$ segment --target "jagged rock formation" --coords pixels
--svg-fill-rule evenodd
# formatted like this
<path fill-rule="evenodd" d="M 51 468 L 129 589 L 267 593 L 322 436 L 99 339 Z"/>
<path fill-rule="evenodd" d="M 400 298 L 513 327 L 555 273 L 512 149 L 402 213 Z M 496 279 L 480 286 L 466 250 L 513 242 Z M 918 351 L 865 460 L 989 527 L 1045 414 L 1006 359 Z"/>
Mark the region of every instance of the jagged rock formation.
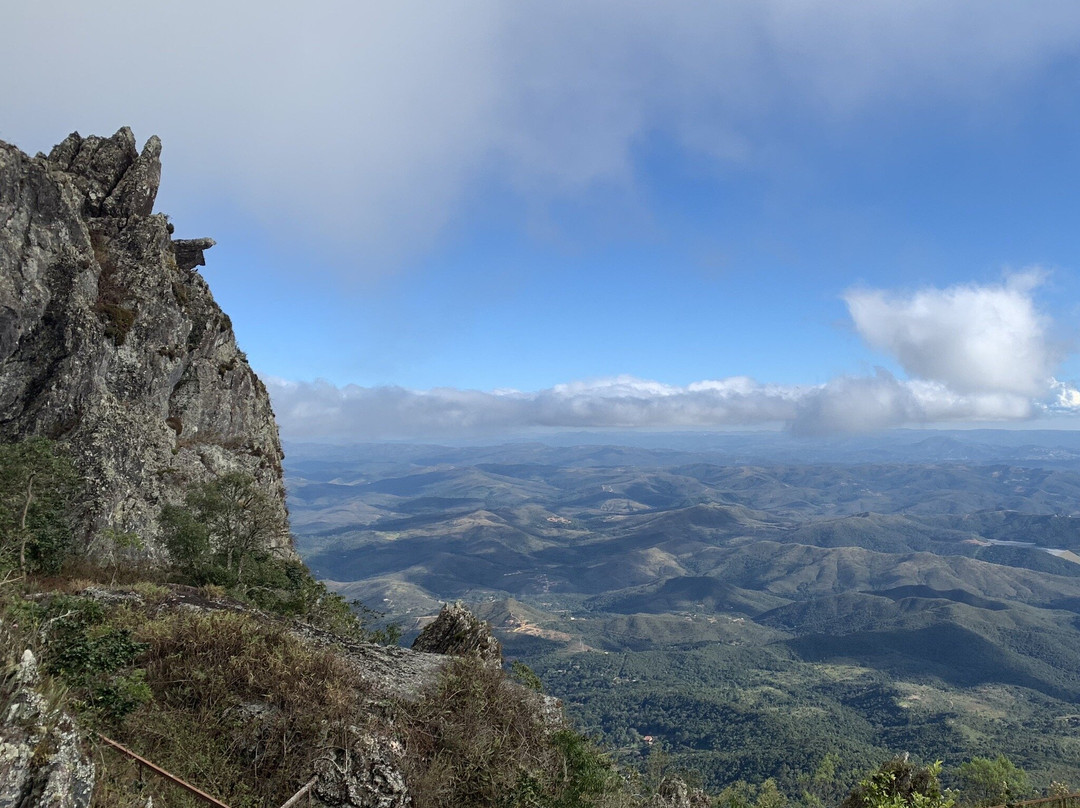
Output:
<path fill-rule="evenodd" d="M 335 647 L 352 666 L 358 678 L 370 683 L 377 691 L 392 699 L 404 701 L 414 700 L 427 688 L 433 684 L 449 660 L 448 656 L 434 652 L 420 653 L 401 647 L 347 641 L 338 636 L 305 623 L 297 623 L 292 626 L 292 632 L 301 639 L 316 645 Z"/>
<path fill-rule="evenodd" d="M 94 766 L 81 749 L 80 738 L 70 717 L 49 707 L 47 700 L 39 691 L 40 677 L 34 655 L 27 648 L 11 680 L 11 693 L 5 694 L 6 708 L 0 718 L 0 808 L 85 808 L 90 804 L 94 783 Z"/>
<path fill-rule="evenodd" d="M 80 527 L 90 547 L 106 529 L 137 532 L 154 547 L 157 514 L 162 503 L 179 500 L 186 485 L 229 471 L 250 472 L 271 493 L 286 525 L 281 445 L 267 392 L 236 345 L 230 320 L 215 303 L 205 281 L 195 271 L 212 239 L 174 240 L 167 216 L 152 213 L 160 176 L 161 142 L 153 136 L 139 153 L 131 129 L 123 128 L 110 138 L 70 136 L 46 155 L 31 157 L 0 141 L 0 441 L 40 434 L 68 442 L 89 487 Z M 273 542 L 285 552 L 292 552 L 286 529 Z"/>
<path fill-rule="evenodd" d="M 476 656 L 484 661 L 497 666 L 502 664 L 502 646 L 492 633 L 490 626 L 459 603 L 444 605 L 437 618 L 423 629 L 411 646 L 413 650 L 431 653 L 460 656 Z"/>

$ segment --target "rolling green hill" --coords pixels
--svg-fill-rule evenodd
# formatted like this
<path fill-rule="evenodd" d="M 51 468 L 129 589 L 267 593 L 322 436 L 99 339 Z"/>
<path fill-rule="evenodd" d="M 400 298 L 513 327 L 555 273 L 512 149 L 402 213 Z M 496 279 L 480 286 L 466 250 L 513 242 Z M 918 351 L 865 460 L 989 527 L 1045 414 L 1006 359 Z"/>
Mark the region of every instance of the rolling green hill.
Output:
<path fill-rule="evenodd" d="M 290 455 L 288 488 L 299 548 L 312 568 L 337 591 L 362 600 L 414 632 L 443 600 L 465 599 L 495 626 L 509 654 L 525 660 L 588 730 L 602 733 L 628 761 L 639 761 L 659 743 L 678 765 L 696 768 L 711 786 L 776 776 L 789 791 L 832 750 L 850 764 L 850 776 L 899 751 L 949 762 L 1004 752 L 1031 772 L 1037 784 L 1080 779 L 1080 584 L 1080 478 L 1080 443 L 1072 460 L 1035 440 L 1031 445 L 983 434 L 894 439 L 868 448 L 820 446 L 807 453 L 844 455 L 845 462 L 796 463 L 775 444 L 735 438 L 722 450 L 523 444 L 504 447 L 364 447 Z M 1015 463 L 1020 456 L 1050 458 L 1044 466 Z"/>

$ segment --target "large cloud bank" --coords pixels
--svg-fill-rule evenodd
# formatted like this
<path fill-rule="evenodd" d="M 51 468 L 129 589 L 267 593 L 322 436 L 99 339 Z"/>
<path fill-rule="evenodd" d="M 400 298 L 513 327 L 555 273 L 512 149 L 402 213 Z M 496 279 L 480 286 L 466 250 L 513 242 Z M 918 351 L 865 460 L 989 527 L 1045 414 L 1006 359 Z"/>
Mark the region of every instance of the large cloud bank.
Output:
<path fill-rule="evenodd" d="M 1080 392 L 1050 375 L 1059 359 L 1048 338 L 1049 321 L 1037 308 L 1032 294 L 1041 276 L 1031 271 L 997 284 L 925 289 L 906 295 L 866 289 L 850 291 L 845 297 L 855 330 L 870 346 L 888 353 L 908 376 L 902 379 L 881 368 L 872 376 L 839 378 L 817 386 L 772 386 L 741 376 L 678 387 L 629 377 L 566 384 L 536 392 L 441 389 L 415 391 L 397 387 L 337 387 L 325 382 L 293 382 L 271 379 L 269 385 L 284 432 L 293 439 L 330 437 L 362 439 L 458 436 L 545 428 L 711 428 L 782 425 L 805 435 L 861 432 L 903 425 L 1023 420 L 1046 412 L 1080 410 Z"/>
<path fill-rule="evenodd" d="M 168 150 L 164 205 L 181 221 L 192 221 L 211 194 L 240 207 L 291 238 L 305 233 L 351 254 L 369 245 L 392 251 L 432 239 L 479 186 L 493 185 L 532 206 L 598 187 L 633 186 L 637 148 L 659 135 L 708 160 L 761 166 L 783 149 L 783 134 L 800 130 L 792 115 L 826 126 L 856 119 L 866 109 L 890 110 L 943 102 L 961 110 L 992 95 L 1022 92 L 1026 81 L 1074 52 L 1080 37 L 1080 3 L 972 3 L 961 0 L 881 0 L 869 4 L 827 0 L 728 0 L 718 3 L 659 3 L 634 0 L 454 1 L 426 4 L 331 1 L 312 3 L 191 0 L 180 5 L 119 0 L 37 0 L 5 4 L 0 69 L 9 78 L 0 89 L 0 137 L 32 150 L 46 149 L 73 129 L 106 134 L 127 123 L 142 137 L 160 133 Z M 383 272 L 390 262 L 353 262 L 349 271 Z"/>

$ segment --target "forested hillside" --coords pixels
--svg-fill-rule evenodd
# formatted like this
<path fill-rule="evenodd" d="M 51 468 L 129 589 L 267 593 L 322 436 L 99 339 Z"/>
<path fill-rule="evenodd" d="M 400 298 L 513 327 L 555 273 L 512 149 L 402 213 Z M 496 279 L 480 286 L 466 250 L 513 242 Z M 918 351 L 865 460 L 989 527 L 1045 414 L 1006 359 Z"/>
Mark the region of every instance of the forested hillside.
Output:
<path fill-rule="evenodd" d="M 972 758 L 1006 755 L 1029 771 L 1033 788 L 1080 779 L 1080 546 L 1080 471 L 1064 452 L 1032 443 L 980 433 L 901 440 L 890 437 L 861 449 L 852 442 L 831 449 L 843 462 L 791 463 L 775 439 L 734 438 L 728 449 L 678 450 L 610 446 L 388 447 L 294 448 L 286 471 L 299 548 L 319 577 L 348 598 L 357 597 L 413 631 L 446 599 L 465 599 L 494 624 L 509 654 L 526 661 L 587 730 L 600 734 L 626 762 L 643 767 L 660 749 L 674 765 L 696 771 L 712 789 L 773 779 L 787 795 L 800 795 L 805 780 L 835 754 L 836 780 L 850 786 L 875 762 L 900 752 L 945 762 L 944 781 L 956 783 L 958 765 Z M 953 458 L 943 463 L 919 459 L 944 447 Z"/>

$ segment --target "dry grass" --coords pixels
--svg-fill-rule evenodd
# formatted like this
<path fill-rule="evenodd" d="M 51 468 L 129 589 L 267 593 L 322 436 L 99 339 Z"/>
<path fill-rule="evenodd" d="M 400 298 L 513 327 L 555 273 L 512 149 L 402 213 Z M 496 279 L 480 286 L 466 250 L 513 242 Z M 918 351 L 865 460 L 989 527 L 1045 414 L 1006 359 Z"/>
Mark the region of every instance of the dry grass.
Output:
<path fill-rule="evenodd" d="M 202 613 L 178 612 L 136 626 L 135 637 L 150 646 L 139 661 L 145 668 L 154 699 L 124 720 L 121 740 L 168 770 L 237 807 L 283 803 L 313 772 L 315 761 L 332 741 L 336 728 L 362 722 L 363 693 L 346 663 L 330 649 L 312 649 L 280 627 L 249 615 L 230 612 Z M 162 792 L 154 804 L 166 806 L 186 806 L 186 795 Z"/>
<path fill-rule="evenodd" d="M 475 659 L 462 658 L 449 665 L 436 685 L 407 711 L 405 774 L 417 808 L 464 808 L 468 806 L 544 806 L 549 808 L 618 804 L 619 780 L 608 763 L 585 739 L 564 727 L 552 726 L 543 716 L 543 702 L 538 694 L 513 683 L 500 669 L 494 669 Z"/>
<path fill-rule="evenodd" d="M 315 773 L 319 759 L 349 758 L 359 733 L 401 740 L 399 766 L 417 808 L 618 806 L 628 803 L 609 764 L 581 737 L 545 719 L 541 697 L 511 681 L 503 672 L 468 658 L 454 661 L 420 699 L 406 704 L 377 695 L 334 647 L 315 647 L 292 634 L 284 621 L 232 609 L 212 610 L 217 589 L 203 589 L 204 610 L 167 607 L 175 590 L 147 581 L 123 587 L 140 593 L 141 603 L 92 604 L 97 617 L 86 626 L 87 639 L 121 634 L 140 646 L 137 656 L 109 674 L 144 681 L 151 697 L 108 725 L 107 735 L 234 808 L 259 808 L 281 804 Z M 100 743 L 93 749 L 99 777 L 92 808 L 142 808 L 150 796 L 158 808 L 202 808 L 197 799 Z M 93 584 L 98 576 L 89 574 L 50 589 L 62 602 L 27 601 L 11 587 L 0 629 L 0 641 L 11 649 L 23 642 L 11 633 L 25 614 L 19 633 L 32 635 L 49 608 L 71 610 L 63 601 L 82 602 L 65 594 Z"/>

